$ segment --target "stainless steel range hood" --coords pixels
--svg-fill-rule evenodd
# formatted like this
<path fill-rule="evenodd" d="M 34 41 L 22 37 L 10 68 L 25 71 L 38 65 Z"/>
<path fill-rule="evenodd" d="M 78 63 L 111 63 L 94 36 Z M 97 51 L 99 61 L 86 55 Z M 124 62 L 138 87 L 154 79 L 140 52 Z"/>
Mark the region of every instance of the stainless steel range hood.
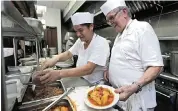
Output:
<path fill-rule="evenodd" d="M 164 11 L 168 10 L 174 7 L 174 10 L 178 8 L 176 8 L 178 4 L 178 1 L 126 1 L 126 4 L 129 8 L 134 19 L 135 18 L 140 19 L 140 17 L 154 16 L 152 15 L 156 14 L 158 15 L 160 14 Z M 95 17 L 94 22 L 96 30 L 98 28 L 108 27 L 104 14 L 100 11 L 99 11 L 95 13 Z M 96 2 L 96 7 L 100 7 L 102 5 L 97 5 L 97 4 Z M 94 9 L 89 9 L 92 10 L 96 10 Z"/>
<path fill-rule="evenodd" d="M 156 0 L 158 1 L 126 1 L 126 4 L 129 8 L 134 18 L 140 19 L 140 17 L 147 16 L 152 16 L 157 13 L 158 14 L 159 14 L 163 11 L 169 9 L 171 10 L 172 6 L 177 9 L 178 1 L 162 1 Z M 104 14 L 100 11 L 100 7 L 106 2 L 104 1 L 93 1 L 89 3 L 91 4 L 86 4 L 89 2 L 87 1 L 82 5 L 82 9 L 75 11 L 83 12 L 87 12 L 94 13 L 95 15 L 94 22 L 96 30 L 97 28 L 108 27 L 107 23 L 106 22 Z M 68 27 L 72 27 L 71 22 L 71 20 L 67 25 Z M 71 28 L 70 28 L 69 29 L 73 29 Z M 73 30 L 69 30 L 71 31 Z M 66 20 L 65 21 L 66 23 Z"/>

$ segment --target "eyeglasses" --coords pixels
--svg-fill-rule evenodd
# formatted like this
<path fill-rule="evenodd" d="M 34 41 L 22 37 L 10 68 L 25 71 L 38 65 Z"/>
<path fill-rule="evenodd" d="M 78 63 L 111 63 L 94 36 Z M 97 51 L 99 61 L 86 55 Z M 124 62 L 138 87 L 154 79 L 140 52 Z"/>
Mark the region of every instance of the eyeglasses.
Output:
<path fill-rule="evenodd" d="M 108 18 L 108 20 L 106 17 L 107 24 L 112 25 L 113 21 L 114 21 L 116 16 L 117 16 L 117 14 L 121 12 L 121 11 L 122 10 L 118 11 L 113 15 Z"/>

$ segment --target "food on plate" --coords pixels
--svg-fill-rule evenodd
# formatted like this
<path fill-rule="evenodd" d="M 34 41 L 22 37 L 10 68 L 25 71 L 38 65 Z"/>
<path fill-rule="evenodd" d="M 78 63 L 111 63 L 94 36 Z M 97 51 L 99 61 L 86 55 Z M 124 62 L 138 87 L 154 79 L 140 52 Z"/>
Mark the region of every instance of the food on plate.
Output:
<path fill-rule="evenodd" d="M 64 106 L 59 106 L 57 107 L 56 107 L 50 110 L 51 111 L 69 111 L 68 107 Z"/>
<path fill-rule="evenodd" d="M 93 104 L 93 105 L 100 106 L 106 106 L 112 103 L 114 99 L 114 95 L 108 88 L 104 88 L 101 86 L 99 87 L 97 87 L 90 91 L 89 90 L 88 97 L 89 102 Z"/>

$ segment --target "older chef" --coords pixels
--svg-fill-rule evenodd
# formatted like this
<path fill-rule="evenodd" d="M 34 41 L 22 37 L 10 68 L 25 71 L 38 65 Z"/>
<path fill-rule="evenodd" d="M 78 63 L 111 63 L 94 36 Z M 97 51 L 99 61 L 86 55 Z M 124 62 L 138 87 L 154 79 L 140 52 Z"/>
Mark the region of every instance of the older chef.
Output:
<path fill-rule="evenodd" d="M 77 67 L 75 68 L 59 70 L 49 70 L 47 69 L 35 76 L 36 77 L 40 77 L 40 80 L 42 84 L 54 81 L 61 78 L 67 77 L 71 77 L 82 76 L 91 83 L 93 83 L 99 80 L 104 77 L 103 76 L 104 68 L 106 64 L 106 62 L 109 56 L 109 46 L 105 38 L 102 37 L 98 35 L 93 32 L 94 25 L 93 24 L 93 20 L 94 16 L 88 12 L 82 12 L 78 13 L 75 13 L 71 18 L 73 25 L 73 27 L 76 33 L 79 38 L 71 48 L 63 53 L 60 54 L 56 57 L 49 60 L 42 65 L 43 69 L 53 66 L 59 61 L 64 61 L 70 58 L 74 55 L 78 55 Z"/>
<path fill-rule="evenodd" d="M 149 23 L 142 21 L 137 21 L 136 19 L 132 20 L 131 18 L 131 14 L 128 8 L 123 0 L 109 0 L 101 6 L 101 11 L 105 14 L 107 22 L 119 33 L 116 38 L 113 46 L 110 60 L 109 69 L 109 81 L 113 86 L 119 88 L 114 91 L 120 94 L 120 100 L 126 102 L 119 102 L 121 107 L 127 111 L 154 111 L 156 104 L 156 99 L 155 84 L 154 80 L 159 74 L 162 68 L 163 64 L 162 58 L 161 56 L 159 42 L 157 37 L 153 29 Z"/>

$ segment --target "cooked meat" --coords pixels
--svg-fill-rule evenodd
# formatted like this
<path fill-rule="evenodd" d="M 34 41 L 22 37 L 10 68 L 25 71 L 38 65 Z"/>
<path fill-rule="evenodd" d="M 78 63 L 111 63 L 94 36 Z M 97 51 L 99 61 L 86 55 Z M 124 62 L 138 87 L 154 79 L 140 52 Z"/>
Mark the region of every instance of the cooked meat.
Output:
<path fill-rule="evenodd" d="M 55 96 L 59 95 L 63 93 L 63 90 L 59 88 L 50 86 L 48 86 L 44 87 L 39 89 L 40 88 L 36 88 L 34 92 L 32 92 L 30 88 L 27 88 L 26 94 L 25 94 L 23 102 L 25 102 L 33 100 L 37 100 L 47 98 L 54 96 Z"/>

